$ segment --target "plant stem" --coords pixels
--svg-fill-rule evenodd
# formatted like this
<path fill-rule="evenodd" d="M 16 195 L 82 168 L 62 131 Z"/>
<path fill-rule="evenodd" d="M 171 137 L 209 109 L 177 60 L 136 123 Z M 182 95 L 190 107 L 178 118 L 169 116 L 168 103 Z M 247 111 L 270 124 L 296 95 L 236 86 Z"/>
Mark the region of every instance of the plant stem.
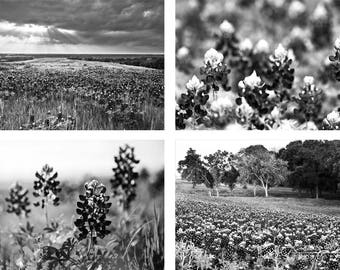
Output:
<path fill-rule="evenodd" d="M 49 227 L 48 212 L 48 202 L 46 199 L 45 212 L 46 226 Z"/>

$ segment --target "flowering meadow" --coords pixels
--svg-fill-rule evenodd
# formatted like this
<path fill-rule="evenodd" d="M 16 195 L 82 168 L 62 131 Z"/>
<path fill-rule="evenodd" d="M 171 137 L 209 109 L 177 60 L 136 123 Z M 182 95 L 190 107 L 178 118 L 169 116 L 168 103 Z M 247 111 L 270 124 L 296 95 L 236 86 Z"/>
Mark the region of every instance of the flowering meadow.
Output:
<path fill-rule="evenodd" d="M 0 68 L 0 129 L 19 130 L 37 129 L 50 130 L 111 130 L 122 129 L 137 130 L 163 129 L 164 123 L 163 117 L 164 113 L 164 71 L 141 67 L 124 66 L 117 64 L 77 60 L 49 59 L 36 59 L 29 62 L 21 62 L 1 63 Z"/>
<path fill-rule="evenodd" d="M 183 270 L 195 269 L 202 270 L 220 269 L 227 270 L 331 270 L 340 269 L 340 185 L 339 181 L 340 169 L 339 163 L 340 151 L 340 141 L 315 140 L 291 141 L 287 145 L 281 139 L 274 142 L 264 142 L 270 150 L 261 144 L 250 144 L 234 141 L 232 147 L 228 141 L 218 142 L 219 146 L 226 145 L 212 153 L 213 144 L 198 142 L 195 146 L 192 140 L 188 143 L 190 147 L 178 160 L 176 187 L 176 269 Z M 240 147 L 232 152 L 226 149 Z"/>
<path fill-rule="evenodd" d="M 84 181 L 77 185 L 64 181 L 55 168 L 45 165 L 32 176 L 33 181 L 30 186 L 17 182 L 5 190 L 1 189 L 0 198 L 0 269 L 36 270 L 73 269 L 87 270 L 134 269 L 162 269 L 164 265 L 164 247 L 163 196 L 164 174 L 162 170 L 151 173 L 146 169 L 137 170 L 136 166 L 140 161 L 136 155 L 133 147 L 126 145 L 119 148 L 114 159 L 111 179 L 85 176 Z"/>
<path fill-rule="evenodd" d="M 248 204 L 215 198 L 215 199 L 196 195 L 178 194 L 176 200 L 176 269 L 228 269 L 232 270 L 239 269 L 300 269 L 314 269 L 335 270 L 340 268 L 340 249 L 339 245 L 340 237 L 340 217 L 292 211 L 288 209 L 269 209 L 264 206 L 258 207 L 249 202 Z"/>
<path fill-rule="evenodd" d="M 274 129 L 291 130 L 339 130 L 340 118 L 339 108 L 340 64 L 340 38 L 339 16 L 340 6 L 337 0 L 312 1 L 296 0 L 269 0 L 241 1 L 231 0 L 225 1 L 195 0 L 185 1 L 177 0 L 176 39 L 176 75 L 177 79 L 176 100 L 176 129 L 268 130 Z"/>

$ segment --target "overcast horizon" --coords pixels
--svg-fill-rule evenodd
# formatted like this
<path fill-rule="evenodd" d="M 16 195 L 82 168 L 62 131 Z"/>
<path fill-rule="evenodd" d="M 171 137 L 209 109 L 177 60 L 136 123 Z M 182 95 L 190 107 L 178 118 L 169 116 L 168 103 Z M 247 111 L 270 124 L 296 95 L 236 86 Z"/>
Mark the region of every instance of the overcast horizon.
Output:
<path fill-rule="evenodd" d="M 80 140 L 58 141 L 28 141 L 26 140 L 12 141 L 1 140 L 0 143 L 0 162 L 2 165 L 0 168 L 0 184 L 8 183 L 33 181 L 35 178 L 35 172 L 40 172 L 42 167 L 47 164 L 53 167 L 58 173 L 61 180 L 73 180 L 77 181 L 82 180 L 84 176 L 89 175 L 104 177 L 109 177 L 113 175 L 112 169 L 115 165 L 114 160 L 114 156 L 118 155 L 119 150 L 119 146 L 129 145 L 135 147 L 135 157 L 141 161 L 136 167 L 137 171 L 146 167 L 152 174 L 164 168 L 163 141 L 118 141 L 102 140 L 94 141 Z"/>
<path fill-rule="evenodd" d="M 125 1 L 111 0 L 33 0 L 29 1 L 13 0 L 0 0 L 0 46 L 2 54 L 163 54 L 164 50 L 164 0 L 129 0 Z"/>

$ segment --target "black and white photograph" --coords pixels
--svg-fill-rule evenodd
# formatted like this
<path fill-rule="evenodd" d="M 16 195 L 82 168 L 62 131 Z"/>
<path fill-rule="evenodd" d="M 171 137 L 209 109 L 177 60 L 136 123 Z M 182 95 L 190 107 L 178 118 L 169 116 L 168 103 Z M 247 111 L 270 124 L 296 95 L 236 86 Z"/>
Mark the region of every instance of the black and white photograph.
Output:
<path fill-rule="evenodd" d="M 5 270 L 63 270 L 67 269 L 88 270 L 108 270 L 112 269 L 123 270 L 136 269 L 155 270 L 164 269 L 164 141 L 108 140 L 109 139 L 74 140 L 31 139 L 7 140 L 1 139 L 0 144 L 0 161 L 2 165 L 0 171 L 0 269 Z"/>
<path fill-rule="evenodd" d="M 164 130 L 164 0 L 131 0 L 127 1 L 111 0 L 0 0 L 0 129 L 7 130 Z"/>
<path fill-rule="evenodd" d="M 176 148 L 176 228 L 176 269 L 180 270 L 199 269 L 249 270 L 320 269 L 331 270 L 340 269 L 340 163 L 340 140 L 308 140 L 248 139 L 244 140 L 176 141 Z"/>
<path fill-rule="evenodd" d="M 340 1 L 335 0 L 176 0 L 176 130 L 184 130 L 338 130 L 340 125 L 339 101 L 340 71 Z"/>

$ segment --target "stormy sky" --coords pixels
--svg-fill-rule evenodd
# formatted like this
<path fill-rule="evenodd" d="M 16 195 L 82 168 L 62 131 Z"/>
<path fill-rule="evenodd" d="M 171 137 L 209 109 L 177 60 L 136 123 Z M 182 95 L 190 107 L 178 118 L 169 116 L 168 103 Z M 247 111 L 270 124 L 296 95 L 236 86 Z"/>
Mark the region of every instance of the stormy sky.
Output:
<path fill-rule="evenodd" d="M 164 0 L 45 0 L 0 0 L 0 53 L 96 53 L 100 54 L 107 53 L 163 53 L 164 21 Z"/>

